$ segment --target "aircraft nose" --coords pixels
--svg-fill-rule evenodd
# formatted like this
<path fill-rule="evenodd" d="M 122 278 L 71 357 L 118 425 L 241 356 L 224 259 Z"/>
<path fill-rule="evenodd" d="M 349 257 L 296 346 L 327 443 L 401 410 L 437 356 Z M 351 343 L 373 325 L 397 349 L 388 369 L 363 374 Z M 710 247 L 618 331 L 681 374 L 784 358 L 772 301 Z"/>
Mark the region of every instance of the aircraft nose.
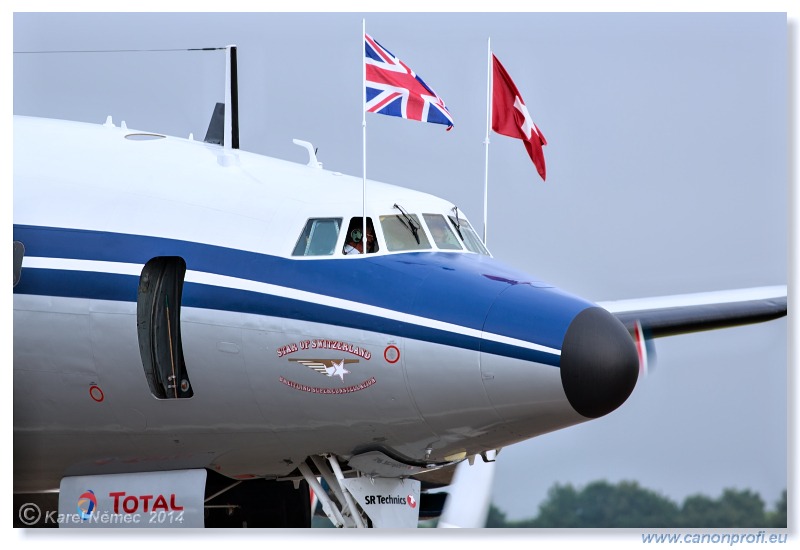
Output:
<path fill-rule="evenodd" d="M 632 392 L 638 377 L 638 357 L 633 340 L 621 322 L 604 308 L 591 307 L 582 311 L 573 319 L 566 332 L 562 346 L 560 365 L 562 385 L 572 407 L 580 414 L 589 418 L 597 418 L 607 414 L 621 405 Z"/>

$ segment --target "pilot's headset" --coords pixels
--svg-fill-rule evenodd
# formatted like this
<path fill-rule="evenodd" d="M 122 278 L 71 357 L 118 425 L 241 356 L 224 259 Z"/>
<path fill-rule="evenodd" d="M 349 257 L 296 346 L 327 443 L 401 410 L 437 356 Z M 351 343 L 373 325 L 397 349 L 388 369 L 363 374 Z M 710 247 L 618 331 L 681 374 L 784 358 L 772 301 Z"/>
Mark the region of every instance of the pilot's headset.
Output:
<path fill-rule="evenodd" d="M 357 243 L 361 242 L 363 237 L 363 234 L 361 230 L 357 228 L 356 228 L 351 231 L 350 236 L 352 242 Z"/>

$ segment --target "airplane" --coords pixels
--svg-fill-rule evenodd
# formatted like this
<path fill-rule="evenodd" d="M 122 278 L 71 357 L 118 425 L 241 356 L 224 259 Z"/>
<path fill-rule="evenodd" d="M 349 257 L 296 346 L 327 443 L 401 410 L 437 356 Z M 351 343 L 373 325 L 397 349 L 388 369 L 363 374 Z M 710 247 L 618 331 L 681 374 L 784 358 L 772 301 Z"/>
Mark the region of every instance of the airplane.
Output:
<path fill-rule="evenodd" d="M 772 320 L 787 315 L 786 286 L 598 304 L 555 287 L 494 258 L 456 203 L 433 195 L 371 180 L 366 182 L 366 204 L 362 203 L 362 179 L 323 169 L 307 141 L 308 163 L 294 163 L 238 149 L 235 92 L 217 111 L 204 141 L 132 129 L 111 119 L 95 124 L 20 116 L 14 117 L 14 382 L 14 502 L 31 502 L 37 494 L 57 495 L 57 509 L 19 508 L 16 525 L 60 527 L 310 527 L 312 494 L 335 527 L 415 528 L 421 515 L 440 515 L 446 501 L 428 489 L 449 485 L 459 464 L 492 460 L 500 450 L 518 442 L 607 415 L 625 403 L 639 380 L 645 339 Z M 374 246 L 365 254 L 345 255 L 345 242 L 366 240 L 358 225 L 374 231 Z"/>

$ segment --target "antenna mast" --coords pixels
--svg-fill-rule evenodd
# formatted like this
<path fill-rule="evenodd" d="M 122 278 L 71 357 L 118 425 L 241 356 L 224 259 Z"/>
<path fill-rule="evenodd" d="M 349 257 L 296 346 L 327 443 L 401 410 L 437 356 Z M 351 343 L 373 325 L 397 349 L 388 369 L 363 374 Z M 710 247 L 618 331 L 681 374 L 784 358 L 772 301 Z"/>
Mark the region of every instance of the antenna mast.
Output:
<path fill-rule="evenodd" d="M 237 57 L 237 45 L 229 45 L 226 48 L 228 54 L 226 58 L 225 110 L 224 123 L 224 135 L 223 144 L 225 148 L 239 149 L 239 127 L 238 104 L 238 80 Z"/>

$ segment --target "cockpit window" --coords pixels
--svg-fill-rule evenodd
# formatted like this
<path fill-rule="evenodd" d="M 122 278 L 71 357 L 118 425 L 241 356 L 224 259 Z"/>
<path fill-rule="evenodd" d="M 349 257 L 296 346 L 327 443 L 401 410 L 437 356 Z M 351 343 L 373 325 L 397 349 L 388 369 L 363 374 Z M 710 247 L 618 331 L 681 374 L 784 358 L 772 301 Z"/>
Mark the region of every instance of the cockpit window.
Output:
<path fill-rule="evenodd" d="M 423 218 L 430 231 L 433 238 L 434 242 L 439 249 L 448 250 L 461 250 L 463 249 L 454 232 L 445 219 L 443 215 L 439 214 L 423 214 Z"/>
<path fill-rule="evenodd" d="M 318 218 L 314 219 L 309 219 L 293 251 L 293 256 L 321 256 L 333 254 L 341 226 L 342 218 Z"/>
<path fill-rule="evenodd" d="M 490 254 L 466 219 L 450 215 L 448 218 L 462 238 L 468 250 L 472 252 L 485 255 L 489 255 Z"/>
<path fill-rule="evenodd" d="M 365 241 L 366 243 L 366 253 L 371 254 L 377 252 L 379 248 L 372 219 L 371 217 L 366 217 L 366 225 L 363 217 L 353 217 L 350 221 L 345 237 L 344 244 L 342 251 L 343 255 L 358 255 L 363 253 Z M 366 234 L 363 233 L 366 229 Z"/>
<path fill-rule="evenodd" d="M 414 214 L 409 214 L 402 212 L 398 215 L 384 215 L 379 218 L 388 251 L 400 251 L 421 250 L 430 249 L 431 245 L 425 232 L 420 229 L 420 225 L 418 217 Z"/>

